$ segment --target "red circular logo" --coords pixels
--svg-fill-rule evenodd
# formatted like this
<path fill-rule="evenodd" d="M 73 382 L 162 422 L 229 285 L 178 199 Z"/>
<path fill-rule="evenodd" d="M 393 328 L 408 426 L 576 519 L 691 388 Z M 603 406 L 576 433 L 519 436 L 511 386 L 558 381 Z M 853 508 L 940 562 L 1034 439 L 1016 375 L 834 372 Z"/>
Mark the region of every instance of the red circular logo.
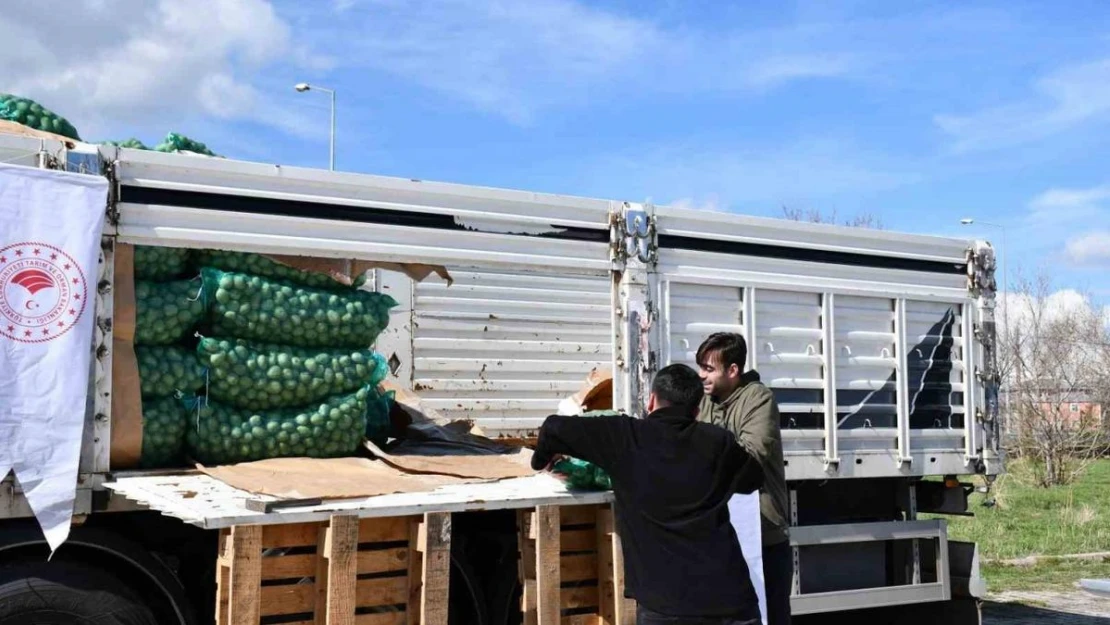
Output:
<path fill-rule="evenodd" d="M 78 322 L 86 307 L 87 285 L 85 277 L 78 263 L 61 249 L 47 244 L 29 242 L 10 245 L 0 249 L 0 335 L 20 342 L 35 343 L 50 341 L 64 334 Z"/>

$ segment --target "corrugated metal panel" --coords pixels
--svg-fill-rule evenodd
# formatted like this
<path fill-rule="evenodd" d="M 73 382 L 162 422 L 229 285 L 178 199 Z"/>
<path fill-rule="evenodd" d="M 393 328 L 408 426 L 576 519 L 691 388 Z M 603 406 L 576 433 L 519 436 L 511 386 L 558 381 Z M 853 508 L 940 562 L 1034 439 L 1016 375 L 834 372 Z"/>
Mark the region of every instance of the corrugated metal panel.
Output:
<path fill-rule="evenodd" d="M 579 389 L 591 369 L 611 367 L 611 327 L 609 276 L 575 276 L 555 274 L 452 269 L 453 285 L 430 279 L 415 285 L 413 328 L 413 389 L 432 407 L 449 417 L 475 419 L 488 433 L 536 428 L 545 416 L 555 413 L 561 400 Z"/>
<path fill-rule="evenodd" d="M 922 449 L 946 448 L 963 445 L 965 418 L 964 396 L 968 372 L 964 356 L 966 349 L 964 331 L 963 305 L 930 302 L 906 301 L 906 339 L 910 426 L 914 431 L 910 438 L 911 448 Z M 927 437 L 921 435 L 927 431 L 931 434 Z"/>
<path fill-rule="evenodd" d="M 821 428 L 824 422 L 824 377 L 821 314 L 821 295 L 817 293 L 792 292 L 758 289 L 754 291 L 755 311 L 755 328 L 752 350 L 756 367 L 765 385 L 773 390 L 780 408 L 783 428 Z"/>
<path fill-rule="evenodd" d="M 707 336 L 715 332 L 731 332 L 746 334 L 743 302 L 744 288 L 676 282 L 666 282 L 665 294 L 669 337 L 666 342 L 669 351 L 666 358 L 669 363 L 683 363 L 696 368 L 696 352 L 698 347 Z"/>
<path fill-rule="evenodd" d="M 836 411 L 840 435 L 839 450 L 891 449 L 895 438 L 893 431 L 897 426 L 897 370 L 895 301 L 887 298 L 837 296 L 834 303 L 835 346 L 836 350 L 834 374 L 837 404 Z M 890 429 L 890 436 L 874 437 L 867 435 L 873 429 Z M 861 430 L 861 436 L 845 435 L 851 430 Z"/>

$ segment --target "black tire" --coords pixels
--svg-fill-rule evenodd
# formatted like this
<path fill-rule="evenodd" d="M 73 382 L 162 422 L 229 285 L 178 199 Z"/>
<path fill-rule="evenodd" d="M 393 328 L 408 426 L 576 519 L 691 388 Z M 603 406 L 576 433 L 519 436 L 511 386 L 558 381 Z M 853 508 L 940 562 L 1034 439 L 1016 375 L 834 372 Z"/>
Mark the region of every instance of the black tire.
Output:
<path fill-rule="evenodd" d="M 51 563 L 24 563 L 0 569 L 0 625 L 158 625 L 153 613 L 116 578 L 102 570 L 74 563 L 55 562 Z"/>

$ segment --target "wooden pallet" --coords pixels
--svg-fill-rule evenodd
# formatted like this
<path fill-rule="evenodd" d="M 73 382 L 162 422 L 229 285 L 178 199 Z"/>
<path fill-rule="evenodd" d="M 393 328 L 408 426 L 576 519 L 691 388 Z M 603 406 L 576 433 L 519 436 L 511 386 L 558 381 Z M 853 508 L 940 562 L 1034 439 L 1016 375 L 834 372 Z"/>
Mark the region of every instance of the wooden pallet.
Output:
<path fill-rule="evenodd" d="M 273 621 L 288 625 L 447 625 L 451 542 L 451 513 L 438 513 L 414 516 L 362 519 L 352 515 L 334 515 L 326 522 L 273 525 L 241 525 L 221 530 L 218 563 L 216 621 L 218 625 L 264 625 Z"/>
<path fill-rule="evenodd" d="M 614 528 L 612 507 L 607 505 L 542 506 L 519 513 L 520 574 L 522 582 L 522 608 L 525 625 L 632 625 L 635 621 L 635 603 L 624 598 L 624 567 L 619 538 Z"/>

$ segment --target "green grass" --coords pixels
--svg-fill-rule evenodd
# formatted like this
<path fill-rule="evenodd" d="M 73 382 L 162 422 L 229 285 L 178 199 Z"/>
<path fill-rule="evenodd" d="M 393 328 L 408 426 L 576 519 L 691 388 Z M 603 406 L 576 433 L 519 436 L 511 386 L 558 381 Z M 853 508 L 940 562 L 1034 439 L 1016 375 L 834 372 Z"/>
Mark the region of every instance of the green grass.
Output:
<path fill-rule="evenodd" d="M 972 494 L 969 509 L 975 517 L 940 516 L 948 521 L 950 538 L 957 540 L 977 542 L 982 560 L 1008 560 L 1034 555 L 1058 555 L 1110 551 L 1110 459 L 1096 461 L 1074 484 L 1046 489 L 1035 486 L 1026 467 L 1021 462 L 1010 462 L 1006 473 L 997 480 L 992 491 L 987 497 L 995 500 L 995 507 L 983 507 L 984 494 Z M 983 573 L 991 590 L 1069 587 L 1082 577 L 1110 577 L 1110 561 L 1056 561 L 1021 567 L 984 563 Z"/>

